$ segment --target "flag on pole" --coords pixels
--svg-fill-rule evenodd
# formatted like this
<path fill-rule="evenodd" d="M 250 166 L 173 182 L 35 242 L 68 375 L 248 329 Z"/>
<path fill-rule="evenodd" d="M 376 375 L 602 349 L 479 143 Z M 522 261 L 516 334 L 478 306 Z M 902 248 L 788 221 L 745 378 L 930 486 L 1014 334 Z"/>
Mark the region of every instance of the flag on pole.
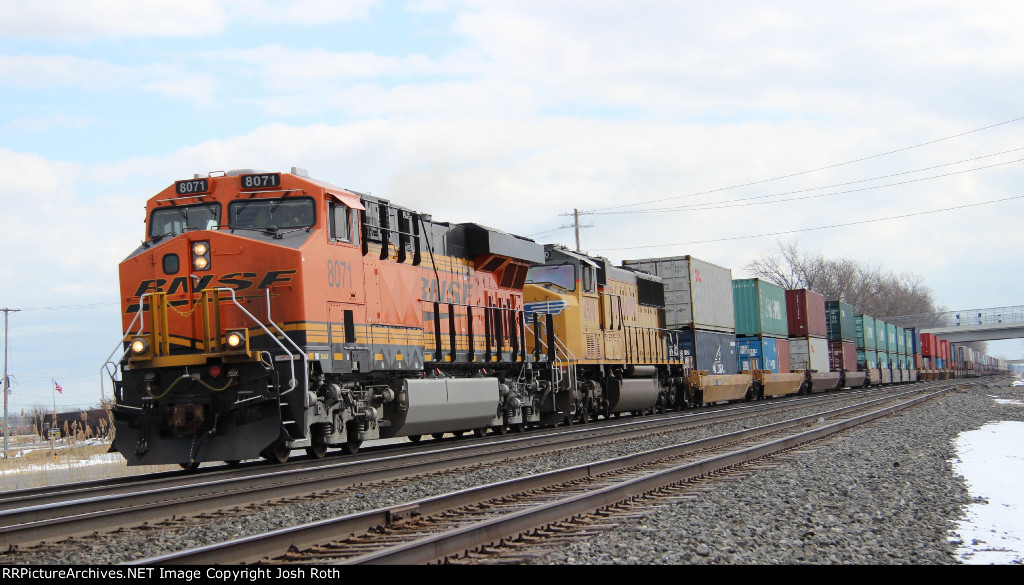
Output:
<path fill-rule="evenodd" d="M 57 392 L 62 394 L 62 388 L 54 379 L 53 381 L 54 385 Z"/>

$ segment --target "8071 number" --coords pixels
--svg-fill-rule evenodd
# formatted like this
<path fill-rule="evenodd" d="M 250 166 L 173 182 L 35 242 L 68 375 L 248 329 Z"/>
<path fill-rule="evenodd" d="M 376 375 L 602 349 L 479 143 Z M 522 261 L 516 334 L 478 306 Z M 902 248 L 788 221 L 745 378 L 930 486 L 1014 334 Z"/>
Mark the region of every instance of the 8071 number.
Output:
<path fill-rule="evenodd" d="M 279 173 L 268 173 L 266 174 L 241 175 L 241 187 L 244 189 L 257 189 L 275 187 L 281 186 L 281 178 Z"/>

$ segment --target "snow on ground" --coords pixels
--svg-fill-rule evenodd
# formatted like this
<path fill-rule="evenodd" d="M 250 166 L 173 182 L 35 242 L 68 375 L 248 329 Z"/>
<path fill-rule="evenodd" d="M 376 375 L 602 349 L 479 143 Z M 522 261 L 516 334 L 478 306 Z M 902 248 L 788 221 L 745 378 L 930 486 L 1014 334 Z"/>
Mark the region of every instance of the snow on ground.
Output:
<path fill-rule="evenodd" d="M 956 554 L 964 564 L 1024 564 L 1024 492 L 1020 489 L 1024 474 L 1024 421 L 1001 421 L 987 424 L 976 430 L 963 433 L 957 439 L 957 458 L 954 462 L 954 471 L 964 477 L 975 503 L 966 508 L 966 518 L 959 523 L 953 539 L 962 541 Z M 993 397 L 998 403 L 1024 406 L 1023 402 Z"/>

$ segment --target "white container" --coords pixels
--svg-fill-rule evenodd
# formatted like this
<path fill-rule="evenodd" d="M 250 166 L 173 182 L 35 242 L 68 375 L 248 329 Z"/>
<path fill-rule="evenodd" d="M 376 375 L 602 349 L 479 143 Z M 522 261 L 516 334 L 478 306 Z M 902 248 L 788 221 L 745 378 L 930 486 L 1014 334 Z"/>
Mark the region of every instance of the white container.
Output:
<path fill-rule="evenodd" d="M 810 337 L 790 337 L 789 341 L 790 347 L 790 364 L 792 372 L 801 372 L 807 369 L 825 372 L 830 372 L 828 343 L 826 338 Z"/>
<path fill-rule="evenodd" d="M 666 329 L 690 328 L 710 331 L 735 332 L 732 275 L 731 270 L 688 256 L 652 259 L 624 260 L 623 265 L 661 277 L 664 281 L 666 305 Z"/>

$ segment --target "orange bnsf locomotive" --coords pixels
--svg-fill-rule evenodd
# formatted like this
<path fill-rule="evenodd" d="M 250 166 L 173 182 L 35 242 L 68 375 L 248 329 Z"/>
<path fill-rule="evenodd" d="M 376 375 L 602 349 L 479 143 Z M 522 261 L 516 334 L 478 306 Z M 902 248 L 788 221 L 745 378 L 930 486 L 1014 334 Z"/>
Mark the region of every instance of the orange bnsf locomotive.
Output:
<path fill-rule="evenodd" d="M 680 403 L 658 332 L 663 293 L 659 279 L 578 254 L 475 224 L 445 224 L 380 198 L 329 185 L 293 168 L 291 173 L 237 171 L 178 181 L 147 201 L 145 242 L 119 265 L 125 352 L 110 373 L 115 389 L 115 447 L 131 465 L 176 463 L 191 469 L 206 461 L 236 461 L 260 457 L 283 462 L 296 448 L 320 458 L 332 447 L 354 452 L 367 439 L 485 432 L 585 421 L 599 414 L 649 410 Z"/>
<path fill-rule="evenodd" d="M 718 362 L 729 346 L 710 347 L 714 362 L 704 370 L 697 368 L 696 329 L 666 330 L 666 295 L 679 302 L 679 277 L 650 275 L 644 267 L 654 261 L 629 261 L 616 268 L 609 261 L 471 223 L 443 223 L 380 198 L 336 187 L 293 168 L 291 173 L 235 171 L 175 182 L 147 202 L 145 241 L 120 266 L 124 354 L 106 367 L 114 386 L 115 449 L 132 465 L 178 464 L 191 469 L 206 461 L 236 462 L 261 456 L 281 463 L 296 449 L 321 458 L 333 447 L 354 453 L 368 439 L 496 433 L 529 426 L 583 423 L 596 418 L 839 388 L 869 380 L 813 370 L 780 375 L 769 370 L 737 371 Z M 718 280 L 699 277 L 714 266 L 684 257 L 690 285 L 684 300 L 710 297 Z M 916 381 L 916 371 L 903 371 L 898 381 Z M 722 327 L 733 317 L 716 316 Z"/>

